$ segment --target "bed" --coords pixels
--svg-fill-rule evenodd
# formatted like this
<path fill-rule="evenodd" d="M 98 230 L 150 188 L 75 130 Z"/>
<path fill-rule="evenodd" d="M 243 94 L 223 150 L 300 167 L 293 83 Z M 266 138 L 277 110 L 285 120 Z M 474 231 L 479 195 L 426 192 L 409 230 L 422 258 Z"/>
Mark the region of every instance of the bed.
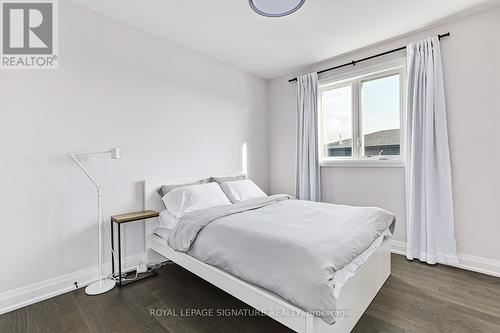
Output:
<path fill-rule="evenodd" d="M 224 270 L 205 263 L 183 252 L 177 251 L 169 246 L 165 237 L 155 233 L 155 220 L 146 221 L 145 230 L 146 263 L 157 262 L 166 258 L 172 261 L 274 319 L 296 332 L 313 333 L 341 333 L 350 332 L 384 283 L 390 274 L 390 253 L 389 240 L 385 239 L 370 255 L 368 259 L 357 269 L 355 274 L 347 279 L 336 298 L 336 308 L 340 311 L 336 315 L 335 323 L 331 324 L 268 290 L 240 279 Z M 144 205 L 146 210 L 150 209 L 160 211 L 164 209 L 163 203 L 157 193 L 158 188 L 166 184 L 182 184 L 194 182 L 207 177 L 195 177 L 178 179 L 160 178 L 148 179 L 144 181 Z"/>

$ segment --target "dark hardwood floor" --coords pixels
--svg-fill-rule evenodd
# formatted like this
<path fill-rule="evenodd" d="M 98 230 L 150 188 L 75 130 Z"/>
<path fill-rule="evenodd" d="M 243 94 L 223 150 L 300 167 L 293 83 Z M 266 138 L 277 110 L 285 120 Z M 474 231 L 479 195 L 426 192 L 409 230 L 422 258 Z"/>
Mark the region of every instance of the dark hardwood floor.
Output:
<path fill-rule="evenodd" d="M 222 309 L 238 309 L 242 311 L 251 311 L 250 307 L 176 265 L 169 265 L 161 269 L 160 275 L 122 288 L 116 288 L 104 295 L 89 297 L 80 289 L 0 316 L 0 332 L 197 332 L 292 332 L 268 317 L 249 315 L 245 316 L 219 317 L 216 312 Z M 440 265 L 430 266 L 417 262 L 408 262 L 404 257 L 393 255 L 392 274 L 355 328 L 355 332 L 500 332 L 500 279 Z M 213 316 L 204 317 L 199 313 L 186 317 L 188 309 L 195 309 L 213 312 Z M 170 311 L 164 315 L 150 315 L 150 309 Z"/>

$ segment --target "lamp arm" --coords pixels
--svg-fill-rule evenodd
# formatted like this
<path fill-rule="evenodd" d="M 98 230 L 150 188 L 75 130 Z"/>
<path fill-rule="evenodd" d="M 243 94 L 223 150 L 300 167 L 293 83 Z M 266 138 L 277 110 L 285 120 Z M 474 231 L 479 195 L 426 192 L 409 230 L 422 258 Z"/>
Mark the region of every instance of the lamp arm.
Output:
<path fill-rule="evenodd" d="M 97 151 L 79 152 L 75 152 L 69 154 L 73 156 L 86 155 L 90 155 L 105 154 L 113 152 L 110 150 L 107 151 Z"/>
<path fill-rule="evenodd" d="M 91 154 L 108 153 L 106 152 L 100 152 L 98 153 L 74 153 L 70 154 L 71 157 L 74 161 L 79 167 L 87 176 L 96 187 L 99 192 L 103 189 L 102 188 L 99 184 L 92 176 L 76 157 L 78 155 L 87 154 Z"/>

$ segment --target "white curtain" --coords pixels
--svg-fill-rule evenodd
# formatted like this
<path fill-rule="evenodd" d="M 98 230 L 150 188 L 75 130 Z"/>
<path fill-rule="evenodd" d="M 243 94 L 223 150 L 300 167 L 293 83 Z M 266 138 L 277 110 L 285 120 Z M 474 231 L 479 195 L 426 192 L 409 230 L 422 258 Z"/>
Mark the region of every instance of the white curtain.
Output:
<path fill-rule="evenodd" d="M 297 155 L 296 170 L 296 198 L 304 200 L 317 201 L 321 201 L 320 176 L 320 169 L 318 152 L 318 121 L 317 98 L 317 88 L 318 82 L 317 73 L 311 73 L 297 78 L 297 144 L 296 151 Z"/>
<path fill-rule="evenodd" d="M 445 95 L 439 39 L 434 37 L 407 45 L 408 84 L 407 89 L 407 167 L 406 171 L 407 213 L 407 259 L 417 258 L 430 264 L 441 263 L 452 265 L 458 263 L 456 252 L 456 244 L 454 234 L 454 222 L 450 158 L 447 127 Z"/>

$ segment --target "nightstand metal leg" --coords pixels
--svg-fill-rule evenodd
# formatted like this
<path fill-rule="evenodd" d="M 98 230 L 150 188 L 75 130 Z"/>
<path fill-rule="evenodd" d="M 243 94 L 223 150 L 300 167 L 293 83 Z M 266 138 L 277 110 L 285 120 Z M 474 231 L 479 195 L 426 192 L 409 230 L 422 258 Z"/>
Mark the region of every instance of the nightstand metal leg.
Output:
<path fill-rule="evenodd" d="M 114 275 L 115 271 L 115 266 L 114 249 L 114 228 L 112 218 L 110 224 L 111 240 L 111 244 L 112 250 L 111 254 L 112 258 L 112 276 Z"/>
<path fill-rule="evenodd" d="M 122 286 L 122 276 L 121 259 L 121 230 L 120 223 L 118 223 L 118 266 L 119 272 L 118 270 L 119 278 L 119 286 Z"/>

